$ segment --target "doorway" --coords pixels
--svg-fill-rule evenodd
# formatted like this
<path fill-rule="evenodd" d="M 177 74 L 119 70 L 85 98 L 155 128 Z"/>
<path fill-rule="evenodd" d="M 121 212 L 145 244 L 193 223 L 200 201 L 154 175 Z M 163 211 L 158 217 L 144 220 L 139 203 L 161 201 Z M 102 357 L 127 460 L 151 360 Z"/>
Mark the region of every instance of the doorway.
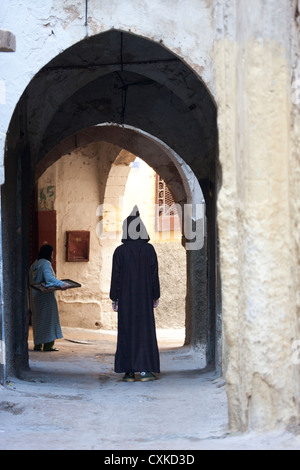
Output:
<path fill-rule="evenodd" d="M 221 336 L 220 329 L 221 303 L 218 276 L 217 232 L 216 219 L 217 173 L 217 155 L 218 141 L 215 104 L 200 77 L 179 58 L 162 46 L 139 36 L 113 30 L 79 42 L 54 58 L 32 79 L 17 106 L 9 127 L 5 165 L 5 183 L 2 188 L 3 240 L 7 248 L 4 254 L 4 280 L 6 287 L 4 294 L 6 316 L 8 320 L 7 353 L 9 370 L 17 370 L 28 365 L 27 341 L 28 317 L 26 300 L 30 237 L 30 195 L 40 175 L 64 154 L 98 141 L 92 134 L 101 133 L 101 140 L 147 158 L 169 186 L 175 201 L 179 204 L 185 204 L 187 191 L 180 173 L 185 163 L 190 168 L 202 190 L 206 208 L 205 243 L 201 249 L 187 251 L 187 270 L 189 278 L 187 305 L 190 321 L 187 330 L 187 341 L 196 346 L 204 345 L 208 364 L 219 366 L 221 361 L 219 346 Z M 166 158 L 166 148 L 178 156 L 177 167 L 172 160 Z M 104 181 L 108 176 L 108 168 L 102 170 Z M 122 39 L 122 64 L 120 60 L 120 47 Z M 15 269 L 14 261 L 16 257 L 20 261 Z M 12 295 L 16 285 L 18 295 Z M 108 65 L 106 59 L 108 54 L 111 60 Z M 49 100 L 55 93 L 55 100 Z M 185 183 L 190 180 L 187 174 Z"/>
<path fill-rule="evenodd" d="M 73 278 L 82 284 L 82 289 L 58 294 L 60 316 L 64 326 L 109 330 L 117 328 L 116 317 L 112 311 L 109 296 L 112 255 L 116 247 L 120 244 L 123 221 L 132 210 L 133 206 L 137 205 L 150 235 L 151 242 L 157 251 L 160 264 L 160 275 L 163 295 L 157 313 L 157 327 L 161 329 L 170 328 L 180 330 L 185 343 L 190 343 L 185 329 L 191 325 L 191 316 L 186 304 L 191 305 L 191 276 L 187 277 L 187 253 L 190 247 L 184 245 L 184 212 L 188 206 L 202 206 L 205 217 L 205 207 L 202 191 L 194 175 L 193 180 L 191 169 L 181 162 L 180 173 L 177 169 L 178 161 L 173 151 L 173 163 L 166 149 L 154 152 L 154 140 L 144 136 L 143 159 L 116 145 L 117 140 L 117 128 L 113 125 L 114 144 L 102 140 L 104 127 L 100 126 L 89 131 L 93 141 L 88 145 L 71 150 L 50 166 L 38 179 L 38 194 L 46 194 L 46 188 L 51 187 L 51 203 L 43 203 L 41 209 L 42 214 L 46 213 L 45 207 L 49 209 L 49 214 L 54 207 L 57 215 L 58 278 Z M 90 235 L 90 252 L 87 263 L 70 263 L 66 257 L 66 239 L 70 230 L 88 231 Z M 134 134 L 142 135 L 136 130 L 119 128 L 118 132 Z M 166 182 L 157 172 L 164 166 L 168 167 L 169 174 L 162 169 Z M 157 156 L 161 166 L 157 166 L 148 149 Z M 201 329 L 206 330 L 206 325 L 201 325 Z M 146 159 L 154 167 L 148 166 Z M 204 226 L 204 217 L 200 221 Z M 204 241 L 199 248 L 203 248 Z"/>

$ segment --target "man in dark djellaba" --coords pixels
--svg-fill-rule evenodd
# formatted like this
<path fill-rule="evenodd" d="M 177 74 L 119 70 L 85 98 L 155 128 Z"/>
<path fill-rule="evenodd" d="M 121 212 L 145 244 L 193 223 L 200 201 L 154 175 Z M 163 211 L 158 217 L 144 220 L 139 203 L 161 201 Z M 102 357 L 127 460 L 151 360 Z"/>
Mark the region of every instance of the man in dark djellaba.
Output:
<path fill-rule="evenodd" d="M 113 256 L 113 260 L 110 295 L 113 305 L 113 309 L 118 312 L 118 332 L 117 349 L 115 357 L 115 373 L 125 373 L 123 380 L 127 382 L 133 382 L 136 378 L 135 373 L 140 371 L 140 381 L 156 380 L 154 373 L 160 373 L 160 364 L 155 325 L 154 309 L 158 304 L 160 296 L 160 288 L 157 256 L 154 248 L 149 242 L 150 238 L 142 221 L 137 206 L 123 223 L 122 245 L 116 248 Z"/>

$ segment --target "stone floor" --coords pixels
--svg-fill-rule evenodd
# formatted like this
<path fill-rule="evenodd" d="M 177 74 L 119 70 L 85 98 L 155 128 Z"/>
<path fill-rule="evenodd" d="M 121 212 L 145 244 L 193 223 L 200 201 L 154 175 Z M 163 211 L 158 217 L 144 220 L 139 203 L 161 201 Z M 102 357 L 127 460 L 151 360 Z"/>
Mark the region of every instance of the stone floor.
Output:
<path fill-rule="evenodd" d="M 25 375 L 24 380 L 12 379 L 6 388 L 0 387 L 0 449 L 26 450 L 59 449 L 71 450 L 76 449 L 132 450 L 167 449 L 171 450 L 234 449 L 300 449 L 299 437 L 280 431 L 264 435 L 249 433 L 241 435 L 230 433 L 227 426 L 227 404 L 224 380 L 213 371 L 199 370 L 201 359 L 198 353 L 182 346 L 182 330 L 158 331 L 161 361 L 161 373 L 155 382 L 143 383 L 138 380 L 133 383 L 122 383 L 122 376 L 114 373 L 113 368 L 116 334 L 109 332 L 64 328 L 64 338 L 56 342 L 59 352 L 47 353 L 32 351 L 32 340 L 29 341 L 30 357 L 30 371 Z"/>

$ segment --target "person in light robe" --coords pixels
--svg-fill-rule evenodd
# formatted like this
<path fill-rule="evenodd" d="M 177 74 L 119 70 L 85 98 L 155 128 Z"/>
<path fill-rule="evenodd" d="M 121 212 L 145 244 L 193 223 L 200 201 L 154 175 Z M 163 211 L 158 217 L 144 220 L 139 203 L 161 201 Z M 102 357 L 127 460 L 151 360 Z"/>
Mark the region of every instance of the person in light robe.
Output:
<path fill-rule="evenodd" d="M 55 340 L 63 337 L 61 328 L 55 290 L 53 291 L 44 293 L 30 287 L 29 297 L 30 301 L 30 307 L 32 315 L 32 324 L 34 343 L 34 350 L 41 351 L 59 351 L 54 346 Z M 29 273 L 29 286 L 36 283 L 44 283 L 46 287 L 58 287 L 62 289 L 66 288 L 67 284 L 56 278 L 51 263 L 54 248 L 50 245 L 43 245 L 40 249 L 36 261 L 31 265 Z"/>

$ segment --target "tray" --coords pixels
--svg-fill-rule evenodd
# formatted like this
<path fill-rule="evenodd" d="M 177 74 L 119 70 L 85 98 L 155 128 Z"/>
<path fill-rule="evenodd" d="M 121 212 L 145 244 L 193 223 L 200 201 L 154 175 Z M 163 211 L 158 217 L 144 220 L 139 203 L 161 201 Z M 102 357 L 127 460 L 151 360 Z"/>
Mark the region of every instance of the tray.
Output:
<path fill-rule="evenodd" d="M 70 285 L 67 288 L 63 289 L 60 287 L 47 287 L 46 288 L 45 283 L 41 283 L 31 284 L 30 287 L 40 292 L 45 293 L 52 292 L 58 290 L 66 290 L 68 289 L 81 287 L 81 284 L 69 279 L 62 279 L 62 281 Z"/>

